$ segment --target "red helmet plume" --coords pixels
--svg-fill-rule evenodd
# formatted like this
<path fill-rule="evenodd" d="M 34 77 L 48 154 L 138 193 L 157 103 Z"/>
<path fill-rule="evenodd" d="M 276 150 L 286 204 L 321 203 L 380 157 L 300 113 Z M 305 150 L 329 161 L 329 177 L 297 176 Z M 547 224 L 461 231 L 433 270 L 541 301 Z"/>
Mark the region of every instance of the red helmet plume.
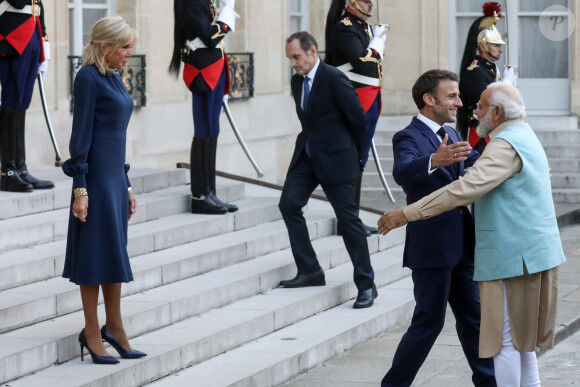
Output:
<path fill-rule="evenodd" d="M 504 15 L 501 14 L 501 5 L 497 2 L 487 2 L 483 4 L 483 10 L 484 16 L 488 17 L 492 17 L 494 16 L 494 12 L 496 13 L 498 18 L 500 18 Z"/>

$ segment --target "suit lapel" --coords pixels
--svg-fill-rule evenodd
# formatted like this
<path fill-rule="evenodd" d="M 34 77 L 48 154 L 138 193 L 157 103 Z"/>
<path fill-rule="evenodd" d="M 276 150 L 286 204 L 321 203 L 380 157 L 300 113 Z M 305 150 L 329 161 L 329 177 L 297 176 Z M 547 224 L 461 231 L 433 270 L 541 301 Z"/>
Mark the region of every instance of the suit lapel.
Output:
<path fill-rule="evenodd" d="M 436 134 L 424 123 L 416 117 L 413 118 L 414 122 L 414 126 L 418 128 L 423 136 L 425 136 L 432 145 L 434 147 L 435 151 L 439 148 L 441 142 L 439 140 Z"/>
<path fill-rule="evenodd" d="M 462 176 L 463 176 L 464 172 L 464 161 L 461 161 L 455 165 L 455 170 L 457 174 L 457 177 Z M 455 143 L 461 141 L 461 140 L 454 130 L 450 130 L 450 128 L 446 127 L 446 131 L 447 130 L 450 137 L 454 144 Z"/>
<path fill-rule="evenodd" d="M 318 88 L 322 75 L 323 77 L 326 69 L 324 68 L 325 64 L 321 59 L 320 62 L 314 78 L 310 92 L 309 98 L 307 104 L 307 112 L 311 112 L 311 108 L 314 101 L 318 92 L 319 86 Z"/>
<path fill-rule="evenodd" d="M 305 114 L 301 107 L 301 100 L 303 89 L 303 77 L 297 74 L 293 76 L 291 84 L 292 84 L 292 93 L 295 101 L 296 107 L 297 105 L 298 118 L 302 121 L 305 115 Z"/>
<path fill-rule="evenodd" d="M 415 122 L 414 123 L 416 127 L 420 129 L 422 135 L 426 137 L 433 146 L 435 153 L 441 144 L 439 137 L 424 123 L 416 117 L 414 117 Z M 452 178 L 456 179 L 457 177 L 458 170 L 461 171 L 461 166 L 455 167 L 453 165 L 444 167 L 440 167 L 440 169 L 444 169 L 450 174 Z M 446 128 L 447 129 L 450 137 L 452 131 L 450 131 Z M 451 140 L 455 142 L 455 138 Z"/>

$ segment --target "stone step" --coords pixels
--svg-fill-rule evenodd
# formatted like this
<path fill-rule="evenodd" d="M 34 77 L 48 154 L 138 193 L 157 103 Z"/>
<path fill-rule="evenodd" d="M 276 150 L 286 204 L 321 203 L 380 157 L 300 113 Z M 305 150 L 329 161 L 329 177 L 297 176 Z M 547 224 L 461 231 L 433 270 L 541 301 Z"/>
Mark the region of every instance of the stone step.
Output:
<path fill-rule="evenodd" d="M 3 220 L 0 225 L 3 237 L 0 243 L 4 245 L 4 249 L 0 255 L 0 290 L 7 289 L 60 275 L 63 266 L 66 242 L 62 238 L 66 237 L 66 230 L 68 219 L 68 208 L 39 214 L 28 215 L 17 218 Z M 128 247 L 130 256 L 146 253 L 154 249 L 153 235 L 141 232 L 133 235 L 134 230 L 140 231 L 143 227 L 136 227 L 137 224 L 157 219 L 161 216 L 189 213 L 190 209 L 189 199 L 190 195 L 188 186 L 180 186 L 145 194 L 138 194 L 138 212 L 130 222 Z M 244 184 L 235 182 L 231 183 L 224 182 L 217 186 L 218 194 L 225 200 L 233 202 L 244 197 Z M 242 208 L 236 216 L 248 218 L 246 214 L 247 208 Z M 188 215 L 184 216 L 192 221 L 202 215 Z M 264 214 L 272 214 L 274 210 L 274 204 L 270 203 L 270 211 Z M 43 241 L 59 239 L 53 242 L 34 245 Z M 9 250 L 5 245 L 11 245 L 13 249 Z M 44 219 L 46 223 L 41 223 L 38 219 Z M 9 234 L 12 238 L 3 238 Z M 22 244 L 26 247 L 18 249 Z"/>
<path fill-rule="evenodd" d="M 159 252 L 151 260 L 151 256 L 131 258 L 135 281 L 124 288 L 124 294 L 131 294 L 159 286 L 171 280 L 176 281 L 198 273 L 185 270 L 175 269 L 181 276 L 172 272 L 168 266 L 175 263 L 176 257 L 181 257 L 174 250 L 164 254 L 162 250 L 217 235 L 218 236 L 272 221 L 281 219 L 275 198 L 252 198 L 239 201 L 240 209 L 237 213 L 217 216 L 194 216 L 190 214 L 175 215 L 132 226 L 129 232 L 129 250 L 133 255 Z M 8 289 L 0 292 L 0 332 L 4 332 L 78 310 L 81 306 L 77 286 L 59 277 Z M 228 246 L 227 237 L 218 238 L 217 247 Z M 195 259 L 195 254 L 191 254 L 178 263 L 187 266 L 189 260 Z M 54 271 L 59 275 L 62 271 L 62 265 Z M 243 234 L 244 239 L 250 239 L 248 234 Z M 55 262 L 64 260 L 61 255 Z M 195 250 L 195 245 L 186 246 Z M 169 272 L 164 274 L 164 268 Z"/>
<path fill-rule="evenodd" d="M 363 175 L 362 185 L 363 189 L 368 188 L 382 188 L 383 186 L 380 178 L 378 172 L 365 171 Z M 386 181 L 390 188 L 394 188 L 398 186 L 394 180 L 392 173 L 383 170 Z"/>
<path fill-rule="evenodd" d="M 245 293 L 257 292 L 260 287 L 260 275 L 277 269 L 276 265 L 266 263 L 262 269 L 251 271 L 255 264 L 241 260 L 232 267 L 226 267 L 185 280 L 166 284 L 147 290 L 140 294 L 133 291 L 139 284 L 135 285 L 141 278 L 125 286 L 123 297 L 124 322 L 127 329 L 133 335 L 141 334 L 223 305 L 239 299 Z M 5 356 L 0 358 L 0 364 L 9 364 L 16 359 L 33 359 L 25 363 L 27 373 L 17 374 L 6 374 L 0 380 L 5 381 L 47 367 L 54 363 L 60 363 L 80 355 L 76 344 L 78 329 L 83 323 L 82 311 L 77 311 L 72 313 L 56 317 L 52 320 L 14 330 L 0 335 L 0 348 L 5 348 Z M 310 227 L 314 232 L 323 232 L 328 229 L 327 220 L 312 221 Z M 261 262 L 267 261 L 269 257 L 278 257 L 277 262 L 285 269 L 281 262 L 289 261 L 282 251 L 261 257 Z M 327 241 L 326 248 L 328 267 L 330 263 L 330 254 L 340 252 L 340 247 L 330 246 Z M 15 352 L 8 351 L 13 340 L 20 345 Z M 56 329 L 59 336 L 55 337 L 43 333 L 52 329 Z M 55 322 L 61 322 L 64 328 L 64 335 L 61 328 L 50 328 L 55 326 Z M 44 353 L 50 351 L 50 356 L 37 358 L 37 353 Z M 41 342 L 27 339 L 28 337 L 43 338 Z M 76 285 L 75 298 L 80 299 Z M 103 315 L 103 306 L 99 305 L 100 314 Z M 158 283 L 162 283 L 165 278 L 157 278 Z M 161 269 L 156 276 L 162 277 Z"/>
<path fill-rule="evenodd" d="M 360 343 L 364 342 L 401 323 L 411 314 L 414 303 L 412 295 L 412 282 L 408 279 L 404 279 L 380 288 L 379 297 L 371 308 L 353 311 L 349 302 L 345 303 L 279 330 L 194 366 L 150 384 L 153 387 L 178 386 L 277 386 L 308 370 L 318 366 Z"/>
<path fill-rule="evenodd" d="M 376 143 L 377 153 L 378 151 L 379 156 L 381 159 L 385 157 L 393 157 L 393 147 L 391 143 Z"/>
<path fill-rule="evenodd" d="M 65 208 L 57 209 L 5 219 L 0 224 L 0 252 L 18 248 L 23 248 L 66 238 L 69 216 L 69 205 Z M 182 185 L 148 193 L 136 195 L 138 203 L 137 212 L 129 224 L 136 224 L 166 216 L 190 211 L 190 191 L 188 186 Z M 216 187 L 219 194 L 226 200 L 232 201 L 241 199 L 244 195 L 242 183 L 222 183 Z"/>
<path fill-rule="evenodd" d="M 578 130 L 578 116 L 529 116 L 524 120 L 536 131 L 554 131 L 552 132 L 561 131 Z"/>
<path fill-rule="evenodd" d="M 580 158 L 549 158 L 549 165 L 552 169 L 552 173 L 580 173 Z"/>
<path fill-rule="evenodd" d="M 394 161 L 392 153 L 388 155 L 380 155 L 380 161 L 382 169 L 385 174 L 392 173 Z M 370 172 L 376 172 L 377 168 L 373 158 L 370 157 L 365 167 L 365 173 Z"/>
<path fill-rule="evenodd" d="M 535 134 L 536 134 L 541 143 L 552 144 L 559 144 L 557 143 L 566 144 L 580 144 L 580 130 L 577 129 L 573 130 L 542 131 L 535 130 Z"/>
<path fill-rule="evenodd" d="M 552 195 L 555 203 L 564 204 L 575 204 L 580 203 L 580 189 L 552 189 Z"/>
<path fill-rule="evenodd" d="M 167 285 L 123 298 L 124 319 L 126 328 L 133 336 L 143 334 L 242 299 L 256 295 L 277 285 L 280 279 L 291 277 L 295 271 L 295 266 L 290 249 L 280 251 L 239 263 Z M 56 319 L 0 335 L 0 354 L 4 353 L 0 365 L 19 364 L 21 368 L 0 367 L 0 382 L 4 382 L 70 359 L 79 355 L 77 340 L 78 330 L 84 320 L 80 311 Z M 325 269 L 342 265 L 344 274 L 347 279 L 352 277 L 352 266 L 342 243 L 337 243 L 338 237 L 335 236 L 313 241 L 321 264 Z M 392 254 L 382 254 L 377 257 L 376 264 L 380 278 L 390 281 L 408 275 L 407 271 L 401 268 L 402 245 L 391 250 Z M 136 339 L 133 343 L 151 354 L 144 360 L 160 361 L 151 345 L 145 346 Z M 378 238 L 371 238 L 371 250 L 376 251 L 380 248 Z M 393 240 L 380 242 L 382 247 L 392 247 Z M 161 333 L 162 340 L 168 341 L 174 336 Z M 351 289 L 347 294 L 352 297 L 355 289 Z M 29 386 L 27 377 L 25 384 L 11 384 Z M 328 279 L 333 279 L 330 269 Z M 199 335 L 197 329 L 190 332 Z M 200 321 L 201 316 L 193 320 Z M 53 329 L 53 334 L 46 334 Z M 108 385 L 121 385 L 114 383 Z"/>
<path fill-rule="evenodd" d="M 551 179 L 552 189 L 580 189 L 580 173 L 553 173 Z"/>
<path fill-rule="evenodd" d="M 55 183 L 55 188 L 48 190 L 38 190 L 28 193 L 19 193 L 0 191 L 0 220 L 70 207 L 72 180 L 65 175 L 60 168 L 38 168 L 30 171 L 35 176 L 42 179 L 52 179 Z M 142 193 L 151 192 L 159 189 L 183 185 L 189 180 L 189 172 L 184 169 L 142 169 L 136 168 L 129 171 L 130 180 L 135 193 Z"/>
<path fill-rule="evenodd" d="M 554 158 L 569 158 L 580 159 L 580 144 L 576 143 L 574 144 L 542 144 L 546 153 L 546 154 L 549 159 Z"/>
<path fill-rule="evenodd" d="M 387 211 L 392 209 L 404 207 L 406 204 L 406 196 L 401 188 L 397 186 L 390 186 L 391 191 L 395 199 L 395 204 L 391 203 L 383 188 L 363 188 L 361 192 L 361 204 L 367 207 L 383 211 Z"/>

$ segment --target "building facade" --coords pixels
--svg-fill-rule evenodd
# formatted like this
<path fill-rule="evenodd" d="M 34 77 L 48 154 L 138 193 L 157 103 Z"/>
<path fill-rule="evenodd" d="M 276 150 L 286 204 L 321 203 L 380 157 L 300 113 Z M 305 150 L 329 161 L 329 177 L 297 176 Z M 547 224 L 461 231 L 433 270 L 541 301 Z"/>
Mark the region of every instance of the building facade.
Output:
<path fill-rule="evenodd" d="M 134 167 L 175 167 L 175 163 L 188 161 L 193 128 L 190 94 L 181 79 L 174 80 L 167 71 L 172 49 L 173 19 L 172 1 L 162 0 L 44 0 L 46 11 L 45 19 L 52 57 L 45 83 L 50 115 L 63 158 L 68 158 L 68 142 L 72 123 L 71 102 L 71 55 L 80 55 L 83 46 L 90 38 L 90 28 L 95 21 L 106 15 L 119 14 L 136 26 L 140 37 L 132 53 L 145 56 L 145 106 L 136 108 L 128 128 L 127 159 Z M 226 38 L 227 52 L 254 53 L 253 98 L 231 101 L 230 107 L 249 148 L 265 173 L 264 181 L 282 184 L 292 152 L 296 135 L 300 130 L 289 85 L 291 70 L 284 52 L 284 40 L 291 32 L 307 29 L 319 40 L 320 49 L 324 51 L 324 25 L 330 0 L 236 0 L 236 10 L 241 16 L 236 25 L 236 32 Z M 519 65 L 519 84 L 531 115 L 577 115 L 580 111 L 580 34 L 571 20 L 580 6 L 580 0 L 506 0 L 500 2 L 507 15 L 498 25 L 498 30 L 508 35 L 509 64 Z M 375 0 L 375 15 L 370 21 L 390 24 L 385 53 L 382 114 L 388 116 L 414 114 L 416 110 L 409 90 L 419 74 L 431 68 L 446 68 L 457 71 L 469 26 L 481 13 L 481 2 L 470 0 Z M 29 167 L 53 165 L 54 155 L 45 123 L 39 96 L 36 91 L 28 116 L 27 142 Z M 222 116 L 217 170 L 249 177 L 255 177 L 253 169 L 240 148 L 227 120 Z M 555 4 L 561 8 L 547 9 Z"/>

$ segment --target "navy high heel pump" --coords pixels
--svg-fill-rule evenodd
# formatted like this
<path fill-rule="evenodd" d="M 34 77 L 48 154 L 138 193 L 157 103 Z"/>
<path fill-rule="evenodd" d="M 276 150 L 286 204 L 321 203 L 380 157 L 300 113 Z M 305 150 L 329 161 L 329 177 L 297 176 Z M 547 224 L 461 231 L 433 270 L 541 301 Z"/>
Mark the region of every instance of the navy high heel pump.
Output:
<path fill-rule="evenodd" d="M 94 353 L 90 348 L 87 343 L 86 337 L 83 329 L 80 333 L 78 339 L 80 344 L 81 354 L 81 361 L 84 361 L 84 354 L 83 347 L 86 347 L 92 359 L 93 363 L 98 364 L 118 364 L 119 360 L 112 356 L 99 356 Z"/>
<path fill-rule="evenodd" d="M 128 350 L 124 349 L 108 330 L 105 325 L 101 329 L 101 335 L 104 341 L 105 341 L 112 345 L 119 354 L 123 359 L 136 359 L 147 356 L 147 354 L 143 352 L 134 349 Z"/>

